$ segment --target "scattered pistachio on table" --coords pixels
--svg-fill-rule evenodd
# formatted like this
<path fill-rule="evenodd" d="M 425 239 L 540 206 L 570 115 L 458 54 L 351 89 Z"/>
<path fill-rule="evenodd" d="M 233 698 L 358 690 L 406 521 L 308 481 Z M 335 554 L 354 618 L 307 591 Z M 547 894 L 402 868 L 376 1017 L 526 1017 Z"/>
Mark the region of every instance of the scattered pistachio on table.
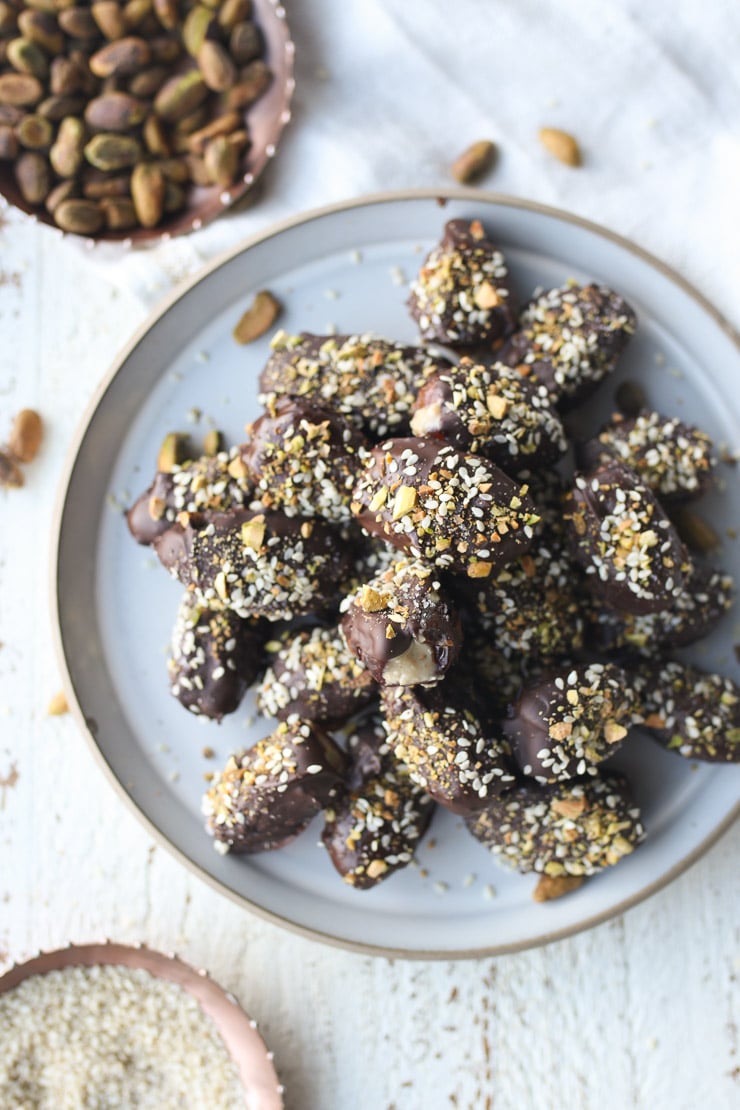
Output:
<path fill-rule="evenodd" d="M 38 413 L 31 409 L 23 409 L 14 418 L 8 443 L 9 452 L 18 462 L 29 463 L 36 457 L 41 444 L 43 433 L 43 427 L 41 419 Z"/>
<path fill-rule="evenodd" d="M 24 476 L 20 463 L 30 463 L 35 458 L 40 447 L 43 434 L 43 425 L 38 413 L 30 409 L 23 409 L 14 418 L 7 444 L 0 449 L 0 487 L 9 488 L 18 488 L 24 485 Z"/>
<path fill-rule="evenodd" d="M 60 716 L 65 714 L 69 711 L 69 707 L 66 695 L 62 690 L 52 697 L 47 707 L 47 715 L 52 716 Z"/>
<path fill-rule="evenodd" d="M 543 146 L 556 158 L 563 163 L 572 167 L 579 167 L 582 163 L 582 156 L 578 142 L 572 134 L 559 129 L 544 127 L 539 130 L 539 139 Z"/>
<path fill-rule="evenodd" d="M 450 168 L 453 178 L 461 184 L 468 184 L 478 180 L 490 171 L 493 166 L 496 155 L 496 147 L 490 140 L 481 140 L 472 144 L 455 159 Z"/>

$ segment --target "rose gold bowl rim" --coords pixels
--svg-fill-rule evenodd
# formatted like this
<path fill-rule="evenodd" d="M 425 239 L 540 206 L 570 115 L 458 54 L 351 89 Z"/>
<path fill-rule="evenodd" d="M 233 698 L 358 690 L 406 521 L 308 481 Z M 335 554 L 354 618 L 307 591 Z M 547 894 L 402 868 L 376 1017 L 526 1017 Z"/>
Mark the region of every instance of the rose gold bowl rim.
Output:
<path fill-rule="evenodd" d="M 0 977 L 0 995 L 9 992 L 30 977 L 75 966 L 119 966 L 145 970 L 155 977 L 178 984 L 195 997 L 202 1009 L 213 1021 L 239 1071 L 245 1089 L 255 1110 L 282 1110 L 284 1090 L 275 1071 L 272 1052 L 268 1050 L 258 1031 L 256 1022 L 246 1014 L 234 996 L 227 992 L 212 979 L 206 970 L 197 970 L 173 953 L 165 955 L 142 944 L 131 946 L 107 940 L 103 942 L 83 945 L 70 944 L 65 948 L 41 952 L 23 963 L 15 964 Z"/>
<path fill-rule="evenodd" d="M 62 231 L 54 222 L 50 214 L 25 202 L 15 182 L 10 167 L 0 163 L 0 207 L 11 206 L 23 213 L 29 221 L 49 228 L 58 238 L 80 243 L 88 250 L 94 250 L 97 245 L 108 244 L 125 250 L 156 245 L 204 227 L 241 200 L 254 185 L 274 156 L 284 129 L 291 118 L 291 102 L 295 86 L 294 70 L 295 48 L 281 0 L 254 0 L 258 21 L 265 39 L 267 54 L 275 75 L 272 85 L 260 99 L 244 110 L 244 118 L 254 139 L 241 158 L 238 181 L 226 189 L 219 187 L 192 187 L 192 199 L 182 212 L 174 214 L 163 226 L 153 229 L 140 228 L 119 232 L 101 232 L 94 236 L 80 236 Z"/>
<path fill-rule="evenodd" d="M 740 817 L 740 800 L 705 839 L 661 876 L 604 911 L 589 916 L 576 923 L 519 942 L 472 949 L 448 950 L 394 948 L 340 938 L 316 928 L 303 926 L 271 910 L 267 910 L 226 886 L 197 864 L 167 838 L 148 817 L 112 771 L 96 741 L 77 697 L 66 659 L 59 618 L 57 563 L 67 490 L 87 428 L 109 386 L 141 339 L 175 303 L 208 275 L 251 247 L 297 226 L 362 206 L 431 199 L 443 204 L 447 199 L 486 203 L 538 213 L 581 228 L 626 250 L 672 281 L 711 317 L 740 352 L 740 335 L 710 301 L 676 271 L 632 241 L 596 223 L 557 208 L 528 200 L 473 188 L 426 187 L 368 194 L 306 211 L 272 224 L 218 255 L 193 276 L 177 286 L 144 321 L 114 361 L 92 397 L 74 435 L 63 469 L 53 516 L 49 571 L 54 649 L 70 709 L 99 767 L 117 794 L 142 823 L 154 840 L 213 890 L 269 922 L 302 937 L 356 953 L 393 959 L 432 960 L 479 959 L 511 954 L 563 940 L 597 926 L 631 909 L 666 887 L 699 860 Z"/>

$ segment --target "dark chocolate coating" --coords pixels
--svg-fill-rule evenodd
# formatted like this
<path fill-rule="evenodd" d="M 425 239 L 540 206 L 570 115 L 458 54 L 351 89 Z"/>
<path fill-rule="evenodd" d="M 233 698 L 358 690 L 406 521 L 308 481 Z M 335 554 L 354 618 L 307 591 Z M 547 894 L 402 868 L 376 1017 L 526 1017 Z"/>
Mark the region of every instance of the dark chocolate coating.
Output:
<path fill-rule="evenodd" d="M 441 586 L 436 569 L 417 560 L 397 559 L 387 570 L 367 583 L 343 602 L 341 627 L 350 650 L 380 685 L 432 685 L 440 680 L 456 660 L 462 639 L 461 621 L 455 608 L 441 593 Z"/>
<path fill-rule="evenodd" d="M 511 660 L 548 662 L 578 651 L 583 645 L 583 603 L 578 572 L 564 547 L 550 534 L 546 533 L 527 554 L 508 564 L 494 578 L 475 583 L 469 581 L 461 582 L 461 596 L 467 603 L 466 612 L 472 626 L 490 638 L 497 652 Z"/>
<path fill-rule="evenodd" d="M 345 755 L 327 735 L 310 723 L 293 717 L 280 723 L 274 733 L 260 741 L 247 751 L 230 757 L 223 772 L 217 777 L 203 799 L 203 812 L 207 819 L 207 830 L 225 850 L 248 854 L 279 848 L 299 834 L 319 811 L 334 802 L 344 791 Z"/>
<path fill-rule="evenodd" d="M 272 353 L 260 376 L 260 403 L 266 404 L 280 396 L 293 396 L 333 411 L 369 434 L 378 438 L 407 430 L 411 407 L 419 385 L 439 364 L 423 348 L 407 346 L 368 335 L 319 336 L 306 333 L 291 337 L 281 331 L 272 341 Z"/>
<path fill-rule="evenodd" d="M 465 357 L 457 366 L 438 371 L 424 383 L 417 397 L 411 421 L 413 435 L 439 435 L 459 449 L 484 455 L 508 473 L 518 473 L 525 469 L 538 469 L 555 461 L 566 451 L 567 445 L 561 421 L 550 403 L 550 396 L 544 386 L 528 381 L 509 368 L 497 363 L 489 367 L 477 365 Z"/>
<path fill-rule="evenodd" d="M 201 607 L 188 591 L 181 602 L 172 636 L 171 655 L 168 664 L 171 693 L 192 713 L 219 721 L 226 715 L 236 712 L 248 687 L 255 681 L 263 665 L 262 636 L 253 622 L 244 620 L 230 611 L 212 611 Z"/>
<path fill-rule="evenodd" d="M 376 696 L 376 688 L 371 676 L 349 651 L 339 629 L 335 627 L 315 628 L 289 634 L 284 645 L 273 656 L 258 691 L 257 706 L 261 713 L 283 719 L 295 714 L 307 720 L 340 724 L 366 706 Z"/>
<path fill-rule="evenodd" d="M 150 545 L 174 524 L 179 512 L 224 511 L 247 506 L 254 497 L 253 484 L 241 459 L 242 447 L 235 447 L 228 451 L 223 451 L 214 456 L 204 456 L 176 467 L 169 473 L 157 472 L 151 486 L 139 497 L 128 511 L 127 520 L 132 536 L 141 545 Z"/>
<path fill-rule="evenodd" d="M 613 664 L 589 663 L 547 672 L 524 686 L 503 724 L 503 731 L 511 745 L 514 757 L 523 774 L 545 784 L 596 773 L 596 766 L 610 756 L 621 746 L 631 727 L 640 718 L 635 712 L 635 695 L 626 672 Z"/>
<path fill-rule="evenodd" d="M 740 688 L 730 679 L 718 674 L 705 673 L 697 668 L 677 662 L 666 662 L 640 671 L 639 689 L 644 717 L 644 727 L 665 747 L 688 759 L 707 762 L 726 763 L 740 763 Z"/>
<path fill-rule="evenodd" d="M 551 785 L 527 783 L 492 799 L 487 808 L 472 816 L 466 823 L 471 834 L 488 848 L 496 860 L 523 873 L 534 872 L 555 877 L 567 875 L 587 876 L 616 863 L 639 845 L 644 836 L 639 811 L 632 805 L 623 776 L 602 774 L 585 780 Z"/>
<path fill-rule="evenodd" d="M 524 488 L 482 457 L 463 453 L 433 438 L 408 438 L 385 441 L 372 451 L 370 464 L 356 485 L 352 510 L 361 526 L 370 534 L 381 537 L 389 544 L 443 568 L 475 578 L 487 577 L 530 548 L 539 520 Z"/>
<path fill-rule="evenodd" d="M 656 412 L 644 410 L 631 420 L 615 413 L 598 435 L 578 448 L 579 461 L 585 469 L 591 469 L 612 458 L 619 459 L 631 468 L 663 503 L 675 503 L 697 498 L 707 491 L 712 482 L 712 474 L 716 461 L 712 454 L 712 440 L 703 432 L 674 418 L 667 418 Z"/>
<path fill-rule="evenodd" d="M 396 757 L 407 765 L 412 779 L 440 804 L 458 814 L 469 814 L 484 807 L 492 796 L 515 782 L 508 742 L 492 736 L 470 706 L 462 691 L 447 680 L 435 687 L 398 688 L 384 689 L 381 698 L 389 744 Z"/>
<path fill-rule="evenodd" d="M 674 648 L 687 646 L 706 636 L 721 618 L 732 606 L 734 599 L 733 581 L 729 576 L 708 566 L 692 562 L 681 591 L 674 597 L 670 608 L 653 614 L 637 615 L 617 611 L 596 603 L 586 610 L 588 617 L 586 640 L 596 650 L 620 655 L 625 658 L 640 656 L 656 657 Z"/>
<path fill-rule="evenodd" d="M 498 650 L 494 637 L 466 624 L 462 651 L 453 675 L 456 681 L 458 672 L 467 676 L 471 686 L 470 704 L 475 706 L 475 712 L 486 728 L 493 728 L 501 733 L 501 725 L 509 706 L 516 700 L 524 683 L 537 677 L 543 670 L 542 664 L 532 656 L 520 655 L 507 656 Z M 558 663 L 565 663 L 565 659 L 559 658 Z"/>
<path fill-rule="evenodd" d="M 637 614 L 658 612 L 671 606 L 682 589 L 688 566 L 687 554 L 678 534 L 653 494 L 631 469 L 612 459 L 587 475 L 576 474 L 574 485 L 564 507 L 564 519 L 569 523 L 571 548 L 574 559 L 584 567 L 591 592 L 614 608 Z"/>
<path fill-rule="evenodd" d="M 326 812 L 322 840 L 337 871 L 348 884 L 359 890 L 371 888 L 411 862 L 416 848 L 428 827 L 434 810 L 434 804 L 427 794 L 413 782 L 406 768 L 392 756 L 382 726 L 376 722 L 363 727 L 349 739 L 350 767 L 347 778 L 351 790 Z"/>
<path fill-rule="evenodd" d="M 479 220 L 454 219 L 446 224 L 442 240 L 427 256 L 416 279 L 412 283 L 408 306 L 423 339 L 457 347 L 491 343 L 509 334 L 515 326 L 517 306 L 505 258 L 499 248 L 491 241 Z"/>
<path fill-rule="evenodd" d="M 500 361 L 542 384 L 552 393 L 555 404 L 562 408 L 571 407 L 583 401 L 614 368 L 636 327 L 636 318 L 633 310 L 621 296 L 608 288 L 594 284 L 583 286 L 570 282 L 562 287 L 553 289 L 536 296 L 523 309 L 517 330 L 496 356 Z"/>
<path fill-rule="evenodd" d="M 176 524 L 155 541 L 155 550 L 162 564 L 185 585 L 192 586 L 198 600 L 208 607 L 230 609 L 242 617 L 264 617 L 269 620 L 285 619 L 320 611 L 336 593 L 351 566 L 351 553 L 330 526 L 318 520 L 303 520 L 276 512 L 245 510 L 234 510 L 226 513 L 191 514 L 186 522 Z"/>
<path fill-rule="evenodd" d="M 365 437 L 342 417 L 302 400 L 282 398 L 247 429 L 249 439 L 243 451 L 243 457 L 256 488 L 256 495 L 264 506 L 305 518 L 319 516 L 331 522 L 351 520 L 350 505 L 353 488 L 363 464 L 363 456 L 369 446 Z"/>

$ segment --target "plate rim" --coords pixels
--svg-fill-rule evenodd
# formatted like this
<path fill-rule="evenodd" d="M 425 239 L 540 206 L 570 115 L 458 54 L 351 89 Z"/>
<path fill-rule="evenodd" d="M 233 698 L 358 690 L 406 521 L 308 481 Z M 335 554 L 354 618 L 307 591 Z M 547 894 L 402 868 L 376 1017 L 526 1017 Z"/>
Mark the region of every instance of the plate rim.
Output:
<path fill-rule="evenodd" d="M 160 831 L 113 771 L 88 724 L 77 696 L 67 660 L 60 618 L 58 579 L 59 556 L 69 488 L 87 431 L 108 389 L 140 342 L 175 304 L 212 273 L 241 254 L 286 231 L 343 211 L 394 202 L 437 199 L 441 205 L 457 200 L 494 204 L 544 215 L 581 228 L 612 243 L 641 259 L 687 294 L 714 320 L 740 353 L 740 333 L 705 295 L 673 268 L 631 240 L 598 223 L 562 209 L 524 198 L 473 188 L 425 187 L 369 193 L 309 209 L 272 223 L 219 254 L 165 295 L 135 330 L 98 383 L 79 420 L 66 454 L 52 512 L 49 568 L 53 647 L 70 710 L 95 760 L 110 785 L 154 840 L 194 875 L 241 908 L 306 939 L 364 955 L 421 961 L 477 959 L 508 955 L 554 943 L 593 928 L 620 915 L 656 894 L 693 866 L 730 829 L 740 815 L 740 800 L 704 840 L 658 878 L 609 908 L 580 921 L 521 941 L 470 949 L 431 950 L 395 948 L 338 937 L 317 928 L 302 925 L 261 906 L 231 888 L 200 866 Z"/>

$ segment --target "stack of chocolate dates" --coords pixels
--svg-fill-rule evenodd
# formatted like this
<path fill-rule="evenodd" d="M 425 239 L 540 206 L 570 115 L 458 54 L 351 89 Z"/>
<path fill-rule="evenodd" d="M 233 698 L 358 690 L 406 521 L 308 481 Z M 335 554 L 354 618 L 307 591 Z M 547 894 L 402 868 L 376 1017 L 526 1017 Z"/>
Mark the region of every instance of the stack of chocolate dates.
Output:
<path fill-rule="evenodd" d="M 169 660 L 171 691 L 190 712 L 217 720 L 236 710 L 247 688 L 257 683 L 257 708 L 279 726 L 250 749 L 233 754 L 203 799 L 208 829 L 218 850 L 250 853 L 281 847 L 324 812 L 323 844 L 340 875 L 358 890 L 372 887 L 411 862 L 438 804 L 463 817 L 467 829 L 502 863 L 570 886 L 631 853 L 645 835 L 627 783 L 607 762 L 637 726 L 680 755 L 698 760 L 737 761 L 740 757 L 740 690 L 729 680 L 674 661 L 670 652 L 704 637 L 732 604 L 732 582 L 688 550 L 674 523 L 676 510 L 711 486 L 715 461 L 710 440 L 698 429 L 646 409 L 616 414 L 590 440 L 573 443 L 564 425 L 613 370 L 637 326 L 634 312 L 618 294 L 602 286 L 567 283 L 518 306 L 505 257 L 479 221 L 452 220 L 413 282 L 408 306 L 421 334 L 418 347 L 372 337 L 277 334 L 260 379 L 262 414 L 248 429 L 245 444 L 188 460 L 168 451 L 152 484 L 128 513 L 131 531 L 185 587 Z"/>

